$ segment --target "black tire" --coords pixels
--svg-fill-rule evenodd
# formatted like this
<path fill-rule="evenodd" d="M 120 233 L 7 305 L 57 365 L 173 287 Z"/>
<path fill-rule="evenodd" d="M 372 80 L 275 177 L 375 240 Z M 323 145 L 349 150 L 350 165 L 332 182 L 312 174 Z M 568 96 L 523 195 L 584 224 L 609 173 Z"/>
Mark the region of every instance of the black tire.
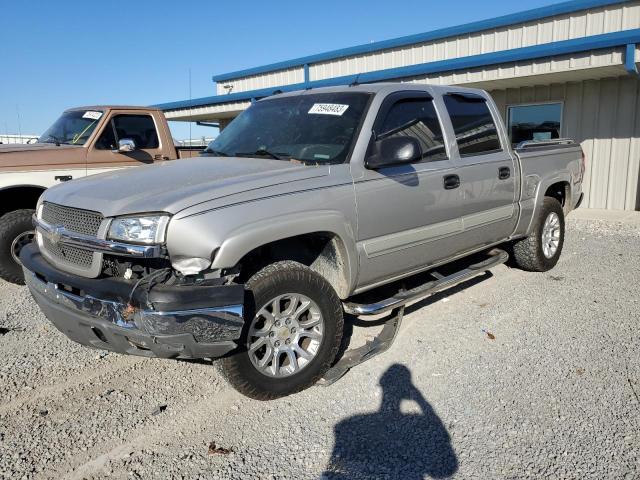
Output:
<path fill-rule="evenodd" d="M 564 213 L 561 205 L 555 198 L 545 197 L 543 201 L 542 207 L 534 220 L 531 235 L 524 239 L 514 242 L 512 246 L 513 258 L 517 266 L 524 270 L 534 272 L 544 272 L 553 268 L 557 263 L 561 254 L 564 242 L 565 230 L 565 224 Z M 555 253 L 548 258 L 543 251 L 543 228 L 547 219 L 554 213 L 558 216 L 559 222 L 559 242 Z"/>
<path fill-rule="evenodd" d="M 271 400 L 296 393 L 314 385 L 331 366 L 337 354 L 343 335 L 343 310 L 341 302 L 335 291 L 325 279 L 304 265 L 293 261 L 281 261 L 266 266 L 251 277 L 246 284 L 247 296 L 245 303 L 245 313 L 246 323 L 238 350 L 231 355 L 220 360 L 219 365 L 223 374 L 231 385 L 243 395 L 258 400 Z M 304 368 L 286 377 L 271 377 L 261 372 L 253 364 L 248 353 L 247 344 L 248 332 L 257 310 L 275 298 L 286 293 L 302 294 L 316 303 L 324 319 L 323 336 L 315 356 Z"/>
<path fill-rule="evenodd" d="M 14 246 L 14 241 L 23 235 L 33 231 L 32 215 L 34 214 L 34 210 L 28 209 L 23 209 L 10 212 L 0 217 L 0 277 L 9 282 L 22 285 L 24 284 L 24 277 L 21 265 L 17 262 L 12 253 Z"/>

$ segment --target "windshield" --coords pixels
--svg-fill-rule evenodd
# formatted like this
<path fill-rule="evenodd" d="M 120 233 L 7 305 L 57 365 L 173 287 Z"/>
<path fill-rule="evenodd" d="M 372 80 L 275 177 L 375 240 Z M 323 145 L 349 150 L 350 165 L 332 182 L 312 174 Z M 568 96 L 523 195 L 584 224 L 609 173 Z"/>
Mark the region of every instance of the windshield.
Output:
<path fill-rule="evenodd" d="M 309 163 L 341 163 L 346 160 L 352 143 L 366 111 L 370 94 L 359 92 L 342 92 L 311 94 L 269 99 L 255 103 L 229 124 L 214 141 L 210 143 L 205 152 L 221 156 L 265 157 L 290 160 L 294 159 Z"/>
<path fill-rule="evenodd" d="M 38 139 L 38 143 L 46 143 L 84 145 L 93 132 L 103 114 L 102 111 L 82 110 L 64 112 L 58 120 Z"/>

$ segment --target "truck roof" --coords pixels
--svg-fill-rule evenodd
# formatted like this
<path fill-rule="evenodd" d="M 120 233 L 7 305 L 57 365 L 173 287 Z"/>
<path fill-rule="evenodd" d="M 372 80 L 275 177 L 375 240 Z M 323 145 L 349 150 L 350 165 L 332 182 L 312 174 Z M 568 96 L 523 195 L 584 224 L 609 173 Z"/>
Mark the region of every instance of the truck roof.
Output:
<path fill-rule="evenodd" d="M 395 91 L 412 90 L 419 90 L 442 94 L 453 91 L 475 93 L 485 95 L 484 91 L 480 89 L 443 85 L 438 85 L 419 83 L 382 82 L 378 83 L 360 84 L 347 86 L 347 85 L 306 89 L 277 94 L 264 98 L 263 100 L 280 97 L 319 93 L 358 92 L 377 93 L 383 90 L 388 93 Z"/>
<path fill-rule="evenodd" d="M 146 106 L 119 105 L 90 105 L 88 106 L 82 106 L 74 107 L 64 110 L 67 111 L 90 110 L 100 110 L 104 111 L 111 110 L 133 110 L 156 111 L 160 111 L 158 108 Z"/>

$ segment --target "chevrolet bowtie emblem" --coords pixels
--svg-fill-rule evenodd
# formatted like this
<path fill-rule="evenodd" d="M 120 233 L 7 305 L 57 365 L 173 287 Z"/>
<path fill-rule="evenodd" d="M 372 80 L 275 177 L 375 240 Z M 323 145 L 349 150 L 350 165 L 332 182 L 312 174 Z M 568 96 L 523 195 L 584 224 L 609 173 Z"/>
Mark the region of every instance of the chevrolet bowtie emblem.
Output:
<path fill-rule="evenodd" d="M 56 226 L 52 226 L 51 230 L 48 235 L 50 240 L 53 244 L 57 246 L 62 238 L 64 230 L 64 227 L 60 225 L 54 225 Z"/>

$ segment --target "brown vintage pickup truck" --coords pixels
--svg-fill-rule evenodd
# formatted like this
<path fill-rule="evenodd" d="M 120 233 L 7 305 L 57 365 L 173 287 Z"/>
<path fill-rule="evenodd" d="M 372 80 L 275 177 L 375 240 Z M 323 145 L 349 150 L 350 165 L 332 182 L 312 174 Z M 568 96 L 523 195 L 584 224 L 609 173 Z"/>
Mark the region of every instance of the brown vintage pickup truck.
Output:
<path fill-rule="evenodd" d="M 198 155 L 203 147 L 175 147 L 167 121 L 162 112 L 156 108 L 124 106 L 91 106 L 68 109 L 35 143 L 24 145 L 0 145 L 0 277 L 14 283 L 24 283 L 23 274 L 18 259 L 19 249 L 33 238 L 32 218 L 37 200 L 45 189 L 59 183 L 97 173 L 146 164 Z"/>

